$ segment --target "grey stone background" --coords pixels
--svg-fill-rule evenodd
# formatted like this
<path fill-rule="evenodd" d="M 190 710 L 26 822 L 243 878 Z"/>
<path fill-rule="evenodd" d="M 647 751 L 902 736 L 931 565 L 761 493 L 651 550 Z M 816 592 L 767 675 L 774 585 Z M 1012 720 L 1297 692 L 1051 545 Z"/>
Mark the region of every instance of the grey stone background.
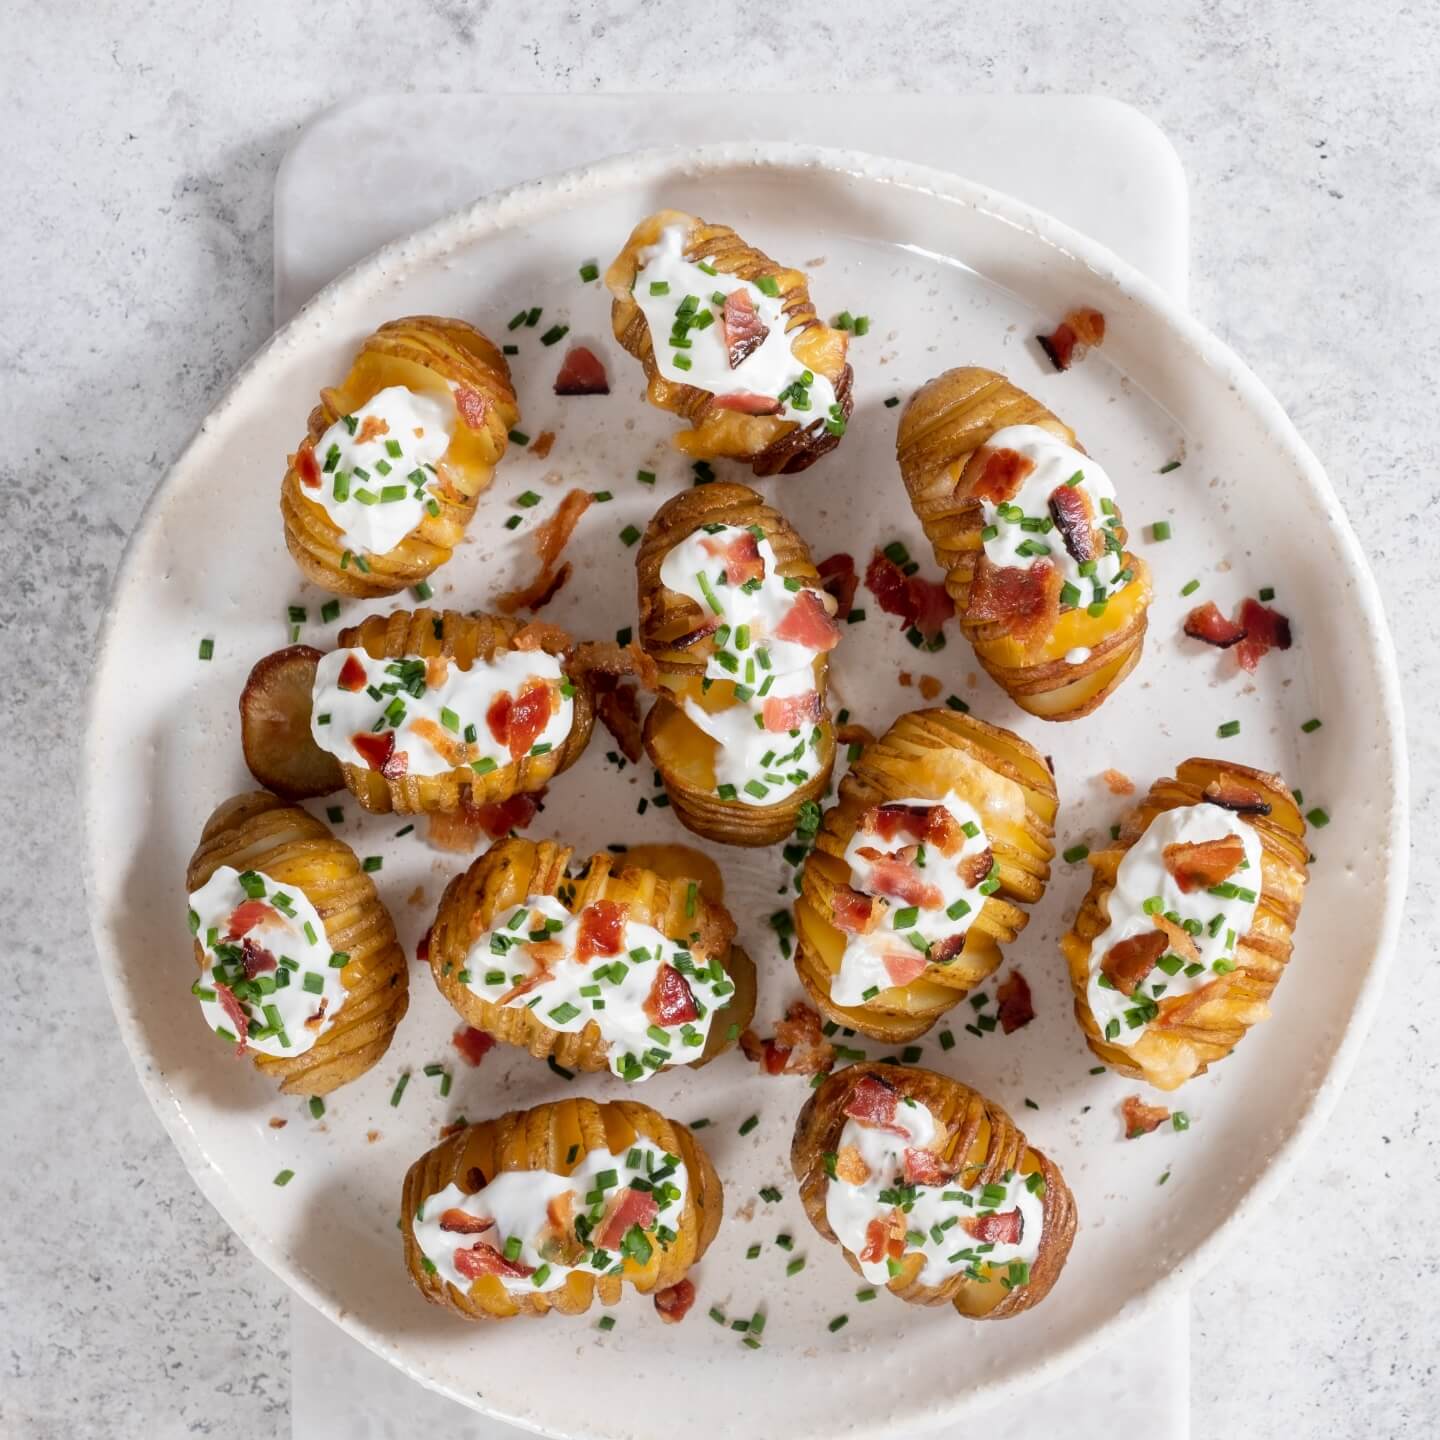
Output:
<path fill-rule="evenodd" d="M 1433 5 L 1331 0 L 1104 4 L 978 0 L 962 5 L 832 0 L 829 6 L 392 0 L 347 3 L 7 0 L 0 8 L 0 278 L 0 791 L 11 814 L 0 877 L 0 950 L 7 973 L 0 1023 L 0 1433 L 8 1437 L 267 1437 L 287 1433 L 286 1291 L 235 1242 L 190 1182 L 135 1084 L 93 967 L 78 858 L 79 725 L 92 641 L 115 566 L 142 502 L 235 369 L 270 332 L 271 186 L 279 159 L 307 116 L 366 87 L 547 91 L 696 88 L 1013 91 L 1097 92 L 1133 102 L 1168 131 L 1189 174 L 1194 208 L 1193 308 L 1267 379 L 1326 465 L 1375 566 L 1397 640 L 1409 705 L 1417 850 L 1406 926 L 1382 1016 L 1335 1118 L 1270 1212 L 1194 1294 L 1194 1427 L 1197 1437 L 1430 1436 L 1440 1415 L 1433 1379 L 1440 1261 L 1431 1038 L 1440 1019 L 1440 989 L 1424 982 L 1436 935 L 1435 710 L 1440 688 L 1429 594 L 1440 555 L 1435 394 L 1440 390 L 1440 23 Z"/>

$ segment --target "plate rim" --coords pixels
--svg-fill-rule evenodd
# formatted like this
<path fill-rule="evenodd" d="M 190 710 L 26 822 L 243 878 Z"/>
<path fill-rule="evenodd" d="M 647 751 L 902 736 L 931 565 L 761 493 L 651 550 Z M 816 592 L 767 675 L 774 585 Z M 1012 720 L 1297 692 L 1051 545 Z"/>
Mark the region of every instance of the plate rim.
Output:
<path fill-rule="evenodd" d="M 300 1261 L 267 1236 L 214 1165 L 154 1062 L 107 941 L 98 904 L 94 773 L 89 764 L 102 720 L 98 703 L 120 596 L 136 553 L 159 519 L 161 498 L 204 441 L 207 430 L 234 407 L 269 360 L 306 340 L 318 314 L 405 267 L 430 262 L 458 246 L 555 214 L 615 189 L 715 174 L 822 171 L 919 193 L 943 204 L 958 205 L 1030 233 L 1120 291 L 1195 353 L 1197 360 L 1226 375 L 1240 401 L 1295 464 L 1302 482 L 1321 505 L 1355 580 L 1354 604 L 1373 635 L 1379 671 L 1378 716 L 1392 738 L 1393 766 L 1389 774 L 1386 892 L 1374 943 L 1369 950 L 1361 988 L 1322 1078 L 1229 1214 L 1184 1258 L 1130 1301 L 1105 1324 L 1056 1348 L 1047 1357 L 945 1403 L 918 1403 L 884 1418 L 856 1420 L 850 1434 L 877 1437 L 907 1423 L 925 1429 L 957 1415 L 988 1409 L 1063 1374 L 1159 1307 L 1180 1298 L 1217 1263 L 1246 1220 L 1270 1199 L 1331 1116 L 1373 1023 L 1398 937 L 1409 877 L 1409 758 L 1397 655 L 1374 574 L 1323 467 L 1274 396 L 1247 363 L 1149 277 L 1113 252 L 1037 207 L 944 170 L 854 150 L 781 142 L 749 142 L 638 150 L 535 179 L 490 194 L 368 254 L 321 289 L 243 363 L 149 495 L 120 556 L 92 653 L 84 720 L 86 764 L 81 787 L 82 868 L 92 940 L 120 1035 L 147 1098 L 199 1190 L 251 1253 L 294 1293 L 411 1379 L 474 1409 L 533 1433 L 562 1435 L 531 1417 L 486 1404 L 416 1369 L 384 1332 L 344 1308 Z"/>

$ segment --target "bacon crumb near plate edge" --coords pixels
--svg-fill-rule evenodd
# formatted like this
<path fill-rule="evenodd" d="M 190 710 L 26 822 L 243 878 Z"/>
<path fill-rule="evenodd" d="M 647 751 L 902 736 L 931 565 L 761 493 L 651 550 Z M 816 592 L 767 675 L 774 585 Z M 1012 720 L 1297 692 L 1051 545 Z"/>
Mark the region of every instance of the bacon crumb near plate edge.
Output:
<path fill-rule="evenodd" d="M 1112 768 L 1108 768 L 1102 772 L 1100 777 L 1111 794 L 1119 796 L 1127 796 L 1133 794 L 1135 790 L 1135 785 L 1133 780 L 1122 772 Z"/>
<path fill-rule="evenodd" d="M 1050 334 L 1036 336 L 1037 340 L 1057 371 L 1066 371 L 1086 353 L 1089 348 L 1103 344 L 1105 333 L 1105 321 L 1103 313 L 1090 307 L 1072 309 Z"/>
<path fill-rule="evenodd" d="M 603 362 L 586 346 L 576 345 L 569 348 L 558 371 L 553 388 L 556 395 L 566 397 L 610 394 L 607 372 Z"/>
<path fill-rule="evenodd" d="M 697 1292 L 693 1280 L 683 1278 L 670 1286 L 656 1292 L 653 1300 L 654 1306 L 662 1321 L 667 1324 L 676 1324 L 683 1320 L 694 1304 Z"/>
<path fill-rule="evenodd" d="M 1150 1106 L 1138 1095 L 1125 1097 L 1121 1105 L 1121 1111 L 1125 1126 L 1125 1138 L 1131 1140 L 1152 1132 L 1172 1117 L 1169 1109 L 1162 1106 Z"/>
<path fill-rule="evenodd" d="M 1246 632 L 1243 626 L 1226 618 L 1213 601 L 1207 601 L 1203 605 L 1195 607 L 1188 613 L 1183 624 L 1183 631 L 1186 636 L 1217 648 L 1228 649 L 1246 638 Z"/>
<path fill-rule="evenodd" d="M 471 1026 L 463 1025 L 456 1029 L 452 1036 L 452 1044 L 469 1066 L 474 1067 L 479 1065 L 486 1055 L 496 1044 L 495 1038 L 487 1033 Z"/>
<path fill-rule="evenodd" d="M 1028 982 L 1017 968 L 1012 971 L 998 987 L 996 993 L 998 1016 L 1003 1032 L 1008 1035 L 1030 1023 L 1035 1017 L 1032 994 Z"/>

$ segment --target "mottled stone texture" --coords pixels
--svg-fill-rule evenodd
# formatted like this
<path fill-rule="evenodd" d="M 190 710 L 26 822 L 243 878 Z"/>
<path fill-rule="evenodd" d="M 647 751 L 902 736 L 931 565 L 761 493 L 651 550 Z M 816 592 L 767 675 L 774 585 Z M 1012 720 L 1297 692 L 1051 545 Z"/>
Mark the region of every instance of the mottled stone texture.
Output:
<path fill-rule="evenodd" d="M 719 89 L 734 69 L 707 67 L 744 44 L 746 86 L 1097 92 L 1134 102 L 1169 132 L 1190 175 L 1194 205 L 1194 308 L 1266 378 L 1326 464 L 1376 566 L 1396 632 L 1414 739 L 1417 863 L 1390 1002 L 1331 1127 L 1263 1221 L 1195 1295 L 1195 1434 L 1255 1437 L 1430 1435 L 1440 1406 L 1432 1382 L 1433 1321 L 1440 1308 L 1433 1115 L 1440 1087 L 1431 1049 L 1440 996 L 1418 973 L 1433 964 L 1437 662 L 1427 611 L 1435 582 L 1440 371 L 1440 190 L 1435 167 L 1440 36 L 1429 6 L 1320 0 L 1132 6 L 975 0 L 963 5 L 838 0 L 802 24 L 763 4 L 667 7 L 630 0 L 554 5 L 425 0 L 315 7 L 270 0 L 239 6 L 11 1 L 3 9 L 4 306 L 0 323 L 0 634 L 4 634 L 0 762 L 13 837 L 0 885 L 9 985 L 0 1017 L 0 1084 L 8 1103 L 0 1183 L 0 1434 L 22 1437 L 209 1435 L 244 1440 L 287 1433 L 286 1292 L 235 1243 L 190 1182 L 134 1083 L 93 968 L 78 865 L 77 726 L 92 640 L 108 585 L 140 505 L 233 371 L 269 332 L 271 185 L 280 157 L 306 116 L 363 88 L 664 89 L 682 74 Z"/>

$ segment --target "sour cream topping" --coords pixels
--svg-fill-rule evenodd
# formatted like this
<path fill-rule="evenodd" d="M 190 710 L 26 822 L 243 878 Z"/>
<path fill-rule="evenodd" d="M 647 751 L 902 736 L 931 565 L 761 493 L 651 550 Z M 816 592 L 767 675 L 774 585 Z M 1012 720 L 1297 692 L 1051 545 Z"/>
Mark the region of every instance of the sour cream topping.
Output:
<path fill-rule="evenodd" d="M 360 647 L 331 651 L 319 660 L 312 692 L 311 733 L 316 743 L 344 763 L 384 770 L 386 774 L 432 776 L 468 766 L 482 776 L 528 755 L 543 755 L 566 741 L 573 723 L 573 688 L 564 676 L 559 659 L 541 650 L 500 652 L 489 661 L 476 659 L 467 670 L 447 657 L 375 659 Z"/>
<path fill-rule="evenodd" d="M 472 943 L 459 978 L 477 996 L 506 1008 L 527 1007 L 548 1029 L 574 1034 L 593 1021 L 607 1046 L 610 1071 L 628 1081 L 644 1081 L 665 1065 L 694 1063 L 701 1057 L 714 1015 L 726 1005 L 735 988 L 717 956 L 705 959 L 653 927 L 622 917 L 623 906 L 604 901 L 573 914 L 555 896 L 532 896 Z"/>
<path fill-rule="evenodd" d="M 1056 567 L 1062 582 L 1062 606 L 1086 606 L 1103 601 L 1128 583 L 1121 544 L 1115 531 L 1121 522 L 1114 486 L 1104 469 L 1094 460 L 1039 426 L 1021 425 L 998 429 L 985 444 L 988 451 L 1013 450 L 1031 464 L 1010 500 L 998 503 L 982 495 L 984 552 L 994 566 L 1030 569 L 1042 560 Z M 1103 548 L 1095 559 L 1078 561 L 1067 547 L 1052 510 L 1051 497 L 1060 489 L 1070 489 L 1082 498 L 1090 523 L 1103 538 Z"/>
<path fill-rule="evenodd" d="M 883 1285 L 892 1277 L 887 1258 L 864 1260 L 873 1222 L 904 1229 L 904 1256 L 919 1251 L 925 1259 L 919 1276 L 925 1285 L 936 1286 L 962 1270 L 975 1280 L 998 1279 L 1013 1286 L 1025 1284 L 1042 1239 L 1044 1185 L 1039 1176 L 1009 1172 L 995 1185 L 964 1187 L 964 1172 L 948 1183 L 932 1185 L 906 1182 L 905 1151 L 925 1150 L 944 1138 L 930 1109 L 908 1097 L 901 1097 L 893 1122 L 906 1132 L 902 1136 L 849 1118 L 840 1136 L 835 1178 L 829 1179 L 825 1197 L 827 1221 L 840 1243 L 855 1256 L 866 1279 Z M 1020 1234 L 1017 1242 L 985 1241 L 972 1232 L 985 1233 L 983 1219 L 1019 1210 Z M 839 1178 L 852 1170 L 851 1150 L 857 1153 L 867 1177 L 858 1183 Z"/>
<path fill-rule="evenodd" d="M 1157 1001 L 1190 994 L 1236 968 L 1235 949 L 1251 927 L 1261 887 L 1262 844 L 1256 830 L 1231 810 L 1203 803 L 1169 809 L 1157 815 L 1120 861 L 1115 884 L 1106 901 L 1109 925 L 1091 946 L 1087 998 L 1099 1029 L 1109 1042 L 1127 1048 L 1137 1043 L 1158 1013 Z M 1197 957 L 1167 951 L 1129 998 L 1113 984 L 1100 969 L 1108 952 L 1120 942 L 1154 931 L 1156 915 L 1187 931 Z M 1184 893 L 1164 863 L 1166 846 L 1219 840 L 1237 835 L 1243 844 L 1245 857 L 1239 869 L 1217 886 Z"/>
<path fill-rule="evenodd" d="M 495 1274 L 507 1291 L 518 1294 L 556 1290 L 573 1273 L 622 1274 L 626 1258 L 644 1265 L 657 1245 L 663 1249 L 676 1239 L 688 1189 L 688 1174 L 682 1159 L 639 1137 L 628 1150 L 613 1152 L 603 1148 L 588 1152 L 568 1176 L 543 1169 L 498 1172 L 482 1190 L 469 1195 L 453 1183 L 424 1200 L 412 1223 L 416 1240 L 429 1266 L 464 1293 L 481 1274 Z"/>
<path fill-rule="evenodd" d="M 824 708 L 816 687 L 815 661 L 834 628 L 818 592 L 781 576 L 772 546 L 759 528 L 717 525 L 700 528 L 670 550 L 661 565 L 661 583 L 694 601 L 714 629 L 704 685 L 725 684 L 737 703 L 712 711 L 686 696 L 682 705 L 688 718 L 717 743 L 715 774 L 718 795 L 752 805 L 772 805 L 805 785 L 815 775 Z M 727 558 L 742 551 L 750 555 L 749 567 L 763 572 L 742 583 L 731 583 L 726 576 L 743 562 Z M 797 625 L 797 609 L 810 618 Z M 782 629 L 795 638 L 781 638 Z"/>
<path fill-rule="evenodd" d="M 455 417 L 454 404 L 401 386 L 391 386 L 382 390 L 351 414 L 340 418 L 321 435 L 314 452 L 320 468 L 320 486 L 300 485 L 301 493 L 324 509 L 352 550 L 381 555 L 395 548 L 429 513 L 438 514 L 438 504 L 430 493 L 438 479 L 435 467 L 448 448 Z"/>
<path fill-rule="evenodd" d="M 189 931 L 204 947 L 206 966 L 191 990 L 199 999 L 204 1020 L 221 1038 L 270 1056 L 285 1057 L 306 1053 L 334 1021 L 347 996 L 340 976 L 349 956 L 333 951 L 317 909 L 297 887 L 284 887 L 263 872 L 219 866 L 201 888 L 189 895 Z"/>
<path fill-rule="evenodd" d="M 910 983 L 928 963 L 947 964 L 959 956 L 966 932 L 999 882 L 979 813 L 951 790 L 942 800 L 905 797 L 863 815 L 845 850 L 845 859 L 851 870 L 850 889 L 875 898 L 880 923 L 865 934 L 849 934 L 840 968 L 831 981 L 831 999 L 839 1005 L 860 1005 L 887 988 Z M 924 839 L 924 820 L 899 828 L 891 838 L 884 838 L 869 822 L 878 814 L 927 814 L 939 809 L 950 824 L 931 824 L 931 834 L 946 830 L 957 847 L 948 855 Z"/>
<path fill-rule="evenodd" d="M 808 370 L 794 354 L 787 334 L 783 298 L 754 283 L 717 271 L 709 258 L 697 264 L 685 258 L 689 227 L 680 223 L 665 227 L 657 244 L 641 249 L 633 296 L 647 319 L 657 367 L 665 380 L 704 389 L 718 396 L 737 394 L 778 399 L 783 403 L 778 417 L 807 426 L 821 422 L 844 429 L 833 385 L 825 375 Z M 738 291 L 747 296 L 766 332 L 763 341 L 733 367 L 723 319 L 726 298 Z"/>

